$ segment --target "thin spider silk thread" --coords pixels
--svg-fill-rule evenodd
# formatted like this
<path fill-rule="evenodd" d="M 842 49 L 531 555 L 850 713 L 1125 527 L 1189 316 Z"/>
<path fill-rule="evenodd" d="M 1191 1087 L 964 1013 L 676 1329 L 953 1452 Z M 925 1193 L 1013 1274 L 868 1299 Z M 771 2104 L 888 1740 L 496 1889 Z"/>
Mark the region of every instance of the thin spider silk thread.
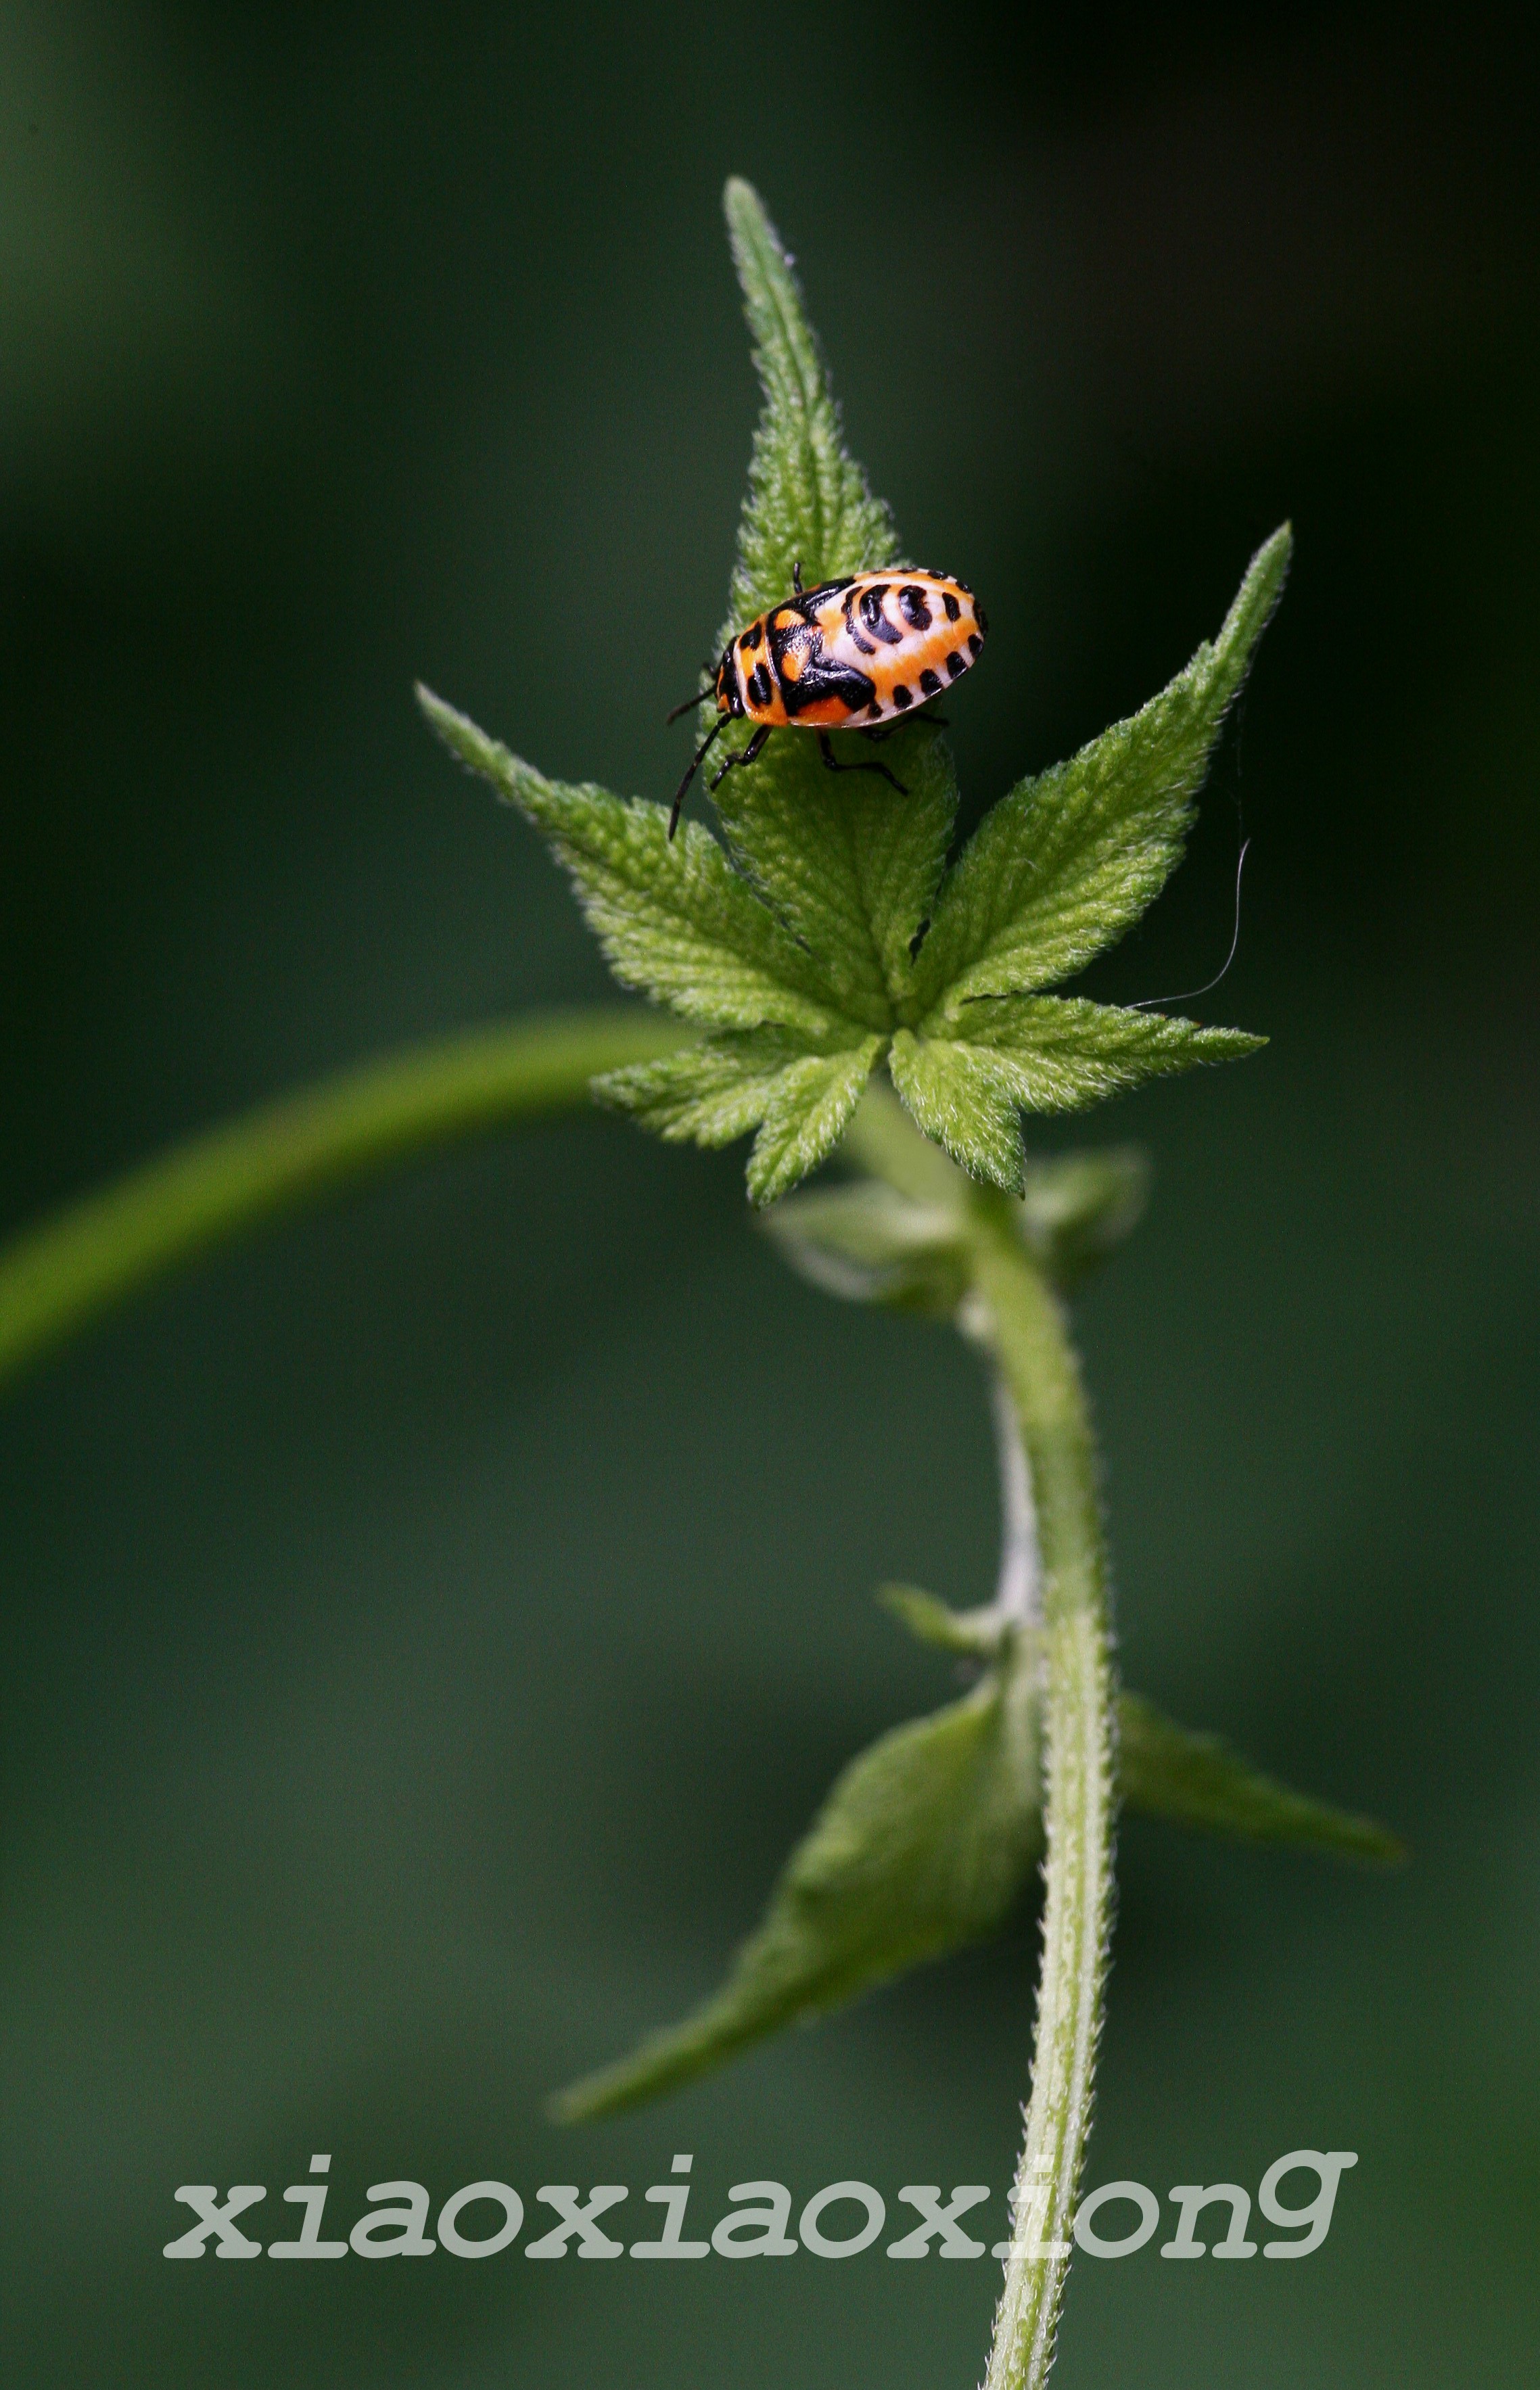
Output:
<path fill-rule="evenodd" d="M 1139 1000 L 1130 1005 L 1129 1009 L 1162 1009 L 1171 1005 L 1189 1002 L 1213 991 L 1226 978 L 1237 957 L 1240 932 L 1242 874 L 1251 841 L 1244 827 L 1242 776 L 1242 754 L 1247 691 L 1243 690 L 1236 707 L 1235 764 L 1235 805 L 1239 843 L 1236 871 L 1232 941 L 1225 962 L 1218 973 L 1201 985 L 1178 994 Z"/>

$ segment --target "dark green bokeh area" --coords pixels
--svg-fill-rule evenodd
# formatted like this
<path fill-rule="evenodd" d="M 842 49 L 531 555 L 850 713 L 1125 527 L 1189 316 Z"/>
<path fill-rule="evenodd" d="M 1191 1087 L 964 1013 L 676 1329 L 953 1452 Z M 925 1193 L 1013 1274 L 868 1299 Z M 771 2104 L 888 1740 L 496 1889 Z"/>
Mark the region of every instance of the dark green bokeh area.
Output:
<path fill-rule="evenodd" d="M 1154 1201 L 1078 1310 L 1104 1440 L 1123 1659 L 1130 1681 L 1304 1788 L 1384 1817 L 1414 1862 L 1392 1879 L 1128 1829 L 1091 2178 L 1169 2186 L 1261 2173 L 1290 2147 L 1359 2153 L 1325 2249 L 1303 2265 L 1162 2264 L 1155 2250 L 1072 2275 L 1064 2388 L 1526 2380 L 1534 2371 L 1540 2219 L 1536 1074 L 1537 487 L 1532 90 L 1480 19 L 719 9 L 135 7 L 23 0 L 0 18 L 6 1223 L 15 1227 L 175 1136 L 356 1056 L 527 1004 L 598 995 L 603 970 L 564 887 L 524 829 L 454 774 L 414 717 L 418 675 L 553 772 L 670 793 L 685 742 L 661 717 L 686 690 L 721 612 L 755 398 L 719 216 L 729 171 L 749 174 L 797 251 L 857 451 L 914 551 L 985 596 L 992 639 L 949 711 L 975 809 L 1162 683 L 1219 621 L 1249 553 L 1290 515 L 1295 577 L 1220 762 L 1190 861 L 1093 989 L 1126 998 L 1205 980 L 1224 957 L 1238 802 L 1254 842 L 1238 960 L 1200 1010 L 1272 1034 L 1262 1057 L 1153 1091 L 1078 1125 L 1155 1161 Z M 12 1396 L 0 1419 L 5 1569 L 6 2378 L 11 2385 L 969 2384 L 982 2373 L 998 2268 L 851 2264 L 170 2266 L 178 2182 L 264 2182 L 260 2231 L 316 2151 L 334 2152 L 334 2221 L 367 2183 L 648 2183 L 692 2153 L 708 2222 L 743 2179 L 991 2182 L 1001 2224 L 1032 2024 L 1036 1925 L 768 2050 L 668 2109 L 565 2135 L 543 2120 L 552 2088 L 688 2005 L 755 1916 L 778 1861 L 841 1761 L 882 1727 L 946 1696 L 947 1669 L 906 1646 L 871 1589 L 886 1576 L 986 1595 L 995 1494 L 984 1404 L 957 1341 L 839 1306 L 789 1279 L 748 1222 L 739 1159 L 666 1150 L 585 1117 L 421 1166 L 268 1237 L 109 1324 Z"/>

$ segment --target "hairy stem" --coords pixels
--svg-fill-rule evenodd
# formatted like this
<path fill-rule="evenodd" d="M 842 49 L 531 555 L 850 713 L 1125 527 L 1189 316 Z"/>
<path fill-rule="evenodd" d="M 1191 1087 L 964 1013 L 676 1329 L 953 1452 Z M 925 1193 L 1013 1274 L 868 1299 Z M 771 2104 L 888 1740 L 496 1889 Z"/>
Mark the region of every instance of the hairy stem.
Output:
<path fill-rule="evenodd" d="M 0 1382 L 19 1373 L 88 1321 L 164 1274 L 263 1219 L 374 1174 L 423 1148 L 582 1102 L 596 1073 L 666 1053 L 688 1039 L 679 1024 L 638 1009 L 616 1006 L 540 1016 L 473 1031 L 365 1064 L 197 1137 L 86 1197 L 22 1236 L 0 1256 Z"/>
<path fill-rule="evenodd" d="M 1018 1206 L 1007 1197 L 971 1183 L 921 1137 L 888 1091 L 873 1086 L 853 1121 L 846 1143 L 851 1158 L 905 1195 L 954 1209 L 969 1250 L 971 1289 L 957 1324 L 990 1352 L 997 1370 L 996 1408 L 1006 1525 L 1002 1585 L 1021 1579 L 1040 1607 L 1044 1680 L 1046 1897 L 1033 2075 L 1004 2291 L 998 2308 L 985 2390 L 1041 2390 L 1051 2365 L 1081 2167 L 1089 2128 L 1095 2057 L 1101 2018 L 1112 1894 L 1115 1723 L 1096 1452 L 1078 1367 L 1057 1296 L 1023 1244 Z M 1035 1562 L 1012 1570 L 1012 1545 L 1035 1528 Z"/>
<path fill-rule="evenodd" d="M 1056 1298 L 1022 1248 L 1006 1201 L 977 1192 L 970 1201 L 979 1329 L 994 1349 L 1025 1450 L 1036 1510 L 1045 1651 L 1045 1917 L 1032 2088 L 1016 2189 L 1015 2221 L 985 2390 L 1038 2390 L 1051 2365 L 1082 2159 L 1089 2127 L 1095 2053 L 1100 2024 L 1111 1897 L 1114 1807 L 1112 1690 L 1094 1446 L 1077 1365 Z"/>

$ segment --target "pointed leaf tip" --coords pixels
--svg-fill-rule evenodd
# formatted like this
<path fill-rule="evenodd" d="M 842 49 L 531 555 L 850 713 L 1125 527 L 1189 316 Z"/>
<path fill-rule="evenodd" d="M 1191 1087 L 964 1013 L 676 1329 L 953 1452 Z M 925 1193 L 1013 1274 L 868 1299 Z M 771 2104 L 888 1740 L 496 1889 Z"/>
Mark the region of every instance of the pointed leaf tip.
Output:
<path fill-rule="evenodd" d="M 1052 996 L 1020 996 L 969 1002 L 929 1036 L 901 1031 L 892 1042 L 889 1066 L 892 1083 L 918 1125 L 970 1175 L 1019 1196 L 1026 1191 L 1020 1114 L 1074 1111 L 1161 1076 L 1250 1055 L 1266 1041 L 1241 1031 L 1204 1027 L 1181 1018 Z"/>
<path fill-rule="evenodd" d="M 853 1760 L 838 1779 L 805 1839 L 789 1859 L 758 1932 L 742 1947 L 723 1988 L 683 2024 L 650 2037 L 629 2057 L 569 2088 L 552 2105 L 561 2121 L 574 2121 L 619 2110 L 674 2090 L 777 2029 L 834 2009 L 880 1982 L 992 1931 L 1007 1913 L 1028 1876 L 1038 1842 L 1038 1773 L 1031 1682 L 1024 1671 L 993 1670 L 962 1700 L 892 1731 Z"/>
<path fill-rule="evenodd" d="M 1142 1698 L 1124 1691 L 1118 1700 L 1120 1786 L 1125 1805 L 1183 1824 L 1250 1841 L 1286 1844 L 1379 1866 L 1404 1864 L 1407 1855 L 1399 1839 L 1377 1822 L 1298 1793 L 1253 1767 L 1218 1736 L 1180 1728 Z"/>
<path fill-rule="evenodd" d="M 808 951 L 790 938 L 704 828 L 691 823 L 671 842 L 662 805 L 622 799 L 597 786 L 550 781 L 425 687 L 417 699 L 430 725 L 457 759 L 484 777 L 544 834 L 571 879 L 587 919 L 620 983 L 657 998 L 686 1016 L 720 1029 L 749 1031 L 770 1027 L 794 1037 L 802 1051 L 846 1047 L 861 1040 L 865 1027 L 843 1019 Z"/>
<path fill-rule="evenodd" d="M 491 739 L 468 717 L 437 696 L 425 683 L 414 683 L 414 697 L 428 723 L 449 752 L 468 768 L 491 780 L 500 795 L 508 796 L 505 766 L 512 761 L 506 749 Z"/>
<path fill-rule="evenodd" d="M 806 584 L 889 561 L 898 553 L 892 520 L 846 447 L 826 365 L 785 246 L 753 186 L 735 177 L 725 191 L 725 211 L 765 404 L 754 439 L 729 615 L 722 638 L 789 592 L 794 564 L 801 563 Z"/>
<path fill-rule="evenodd" d="M 1024 1165 L 1018 1099 L 970 1047 L 952 1039 L 917 1037 L 905 1029 L 894 1037 L 888 1060 L 892 1083 L 913 1121 L 969 1176 L 1019 1197 L 1024 1190 Z"/>
<path fill-rule="evenodd" d="M 838 1140 L 863 1089 L 881 1043 L 877 1037 L 826 1051 L 782 1029 L 767 1028 L 744 1034 L 713 1035 L 682 1053 L 606 1073 L 592 1083 L 596 1100 L 626 1111 L 667 1140 L 719 1148 L 755 1129 L 759 1132 L 748 1166 L 749 1192 L 756 1207 L 775 1202 L 824 1160 Z"/>
<path fill-rule="evenodd" d="M 724 212 L 732 234 L 742 235 L 761 234 L 780 245 L 764 202 L 755 186 L 745 177 L 731 175 L 725 182 L 723 196 Z"/>
<path fill-rule="evenodd" d="M 1066 762 L 1019 783 L 984 818 L 943 887 L 915 974 L 919 1027 L 953 1029 L 971 999 L 1034 993 L 1057 985 L 1117 941 L 1152 903 L 1181 858 L 1194 807 L 1227 710 L 1240 688 L 1285 580 L 1292 536 L 1285 524 L 1254 555 L 1214 642 L 1201 644 L 1187 666 L 1136 714 L 1112 726 Z"/>
<path fill-rule="evenodd" d="M 822 962 L 843 1011 L 869 1030 L 890 1030 L 913 983 L 915 941 L 932 906 L 952 834 L 957 794 L 948 745 L 929 725 L 901 726 L 884 753 L 900 790 L 873 771 L 829 775 L 812 737 L 776 735 L 751 772 L 730 774 L 716 797 L 718 812 L 731 854 L 795 937 Z M 781 238 L 753 187 L 737 177 L 725 186 L 725 208 L 764 403 L 755 431 L 727 619 L 720 629 L 718 649 L 748 622 L 789 596 L 799 566 L 804 585 L 893 562 L 899 552 L 894 525 L 848 447 L 827 365 Z M 726 734 L 726 748 L 741 746 L 736 726 Z"/>
<path fill-rule="evenodd" d="M 808 1054 L 782 1073 L 772 1087 L 747 1169 L 751 1201 L 759 1209 L 773 1203 L 798 1185 L 833 1150 L 856 1106 L 883 1041 L 875 1034 L 846 1050 L 831 1054 Z"/>
<path fill-rule="evenodd" d="M 1213 669 L 1216 692 L 1224 708 L 1230 704 L 1245 681 L 1262 637 L 1282 597 L 1292 557 L 1294 533 L 1287 520 L 1264 542 L 1252 558 L 1214 643 Z"/>

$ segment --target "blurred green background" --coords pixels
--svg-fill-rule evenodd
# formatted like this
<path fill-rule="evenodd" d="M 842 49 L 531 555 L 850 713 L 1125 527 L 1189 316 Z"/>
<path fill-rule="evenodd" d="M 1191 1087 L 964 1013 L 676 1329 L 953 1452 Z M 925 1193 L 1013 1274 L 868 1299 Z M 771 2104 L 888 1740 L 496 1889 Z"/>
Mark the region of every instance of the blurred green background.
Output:
<path fill-rule="evenodd" d="M 974 809 L 1148 696 L 1215 625 L 1258 537 L 1291 514 L 1298 562 L 1184 872 L 1094 984 L 1155 996 L 1209 977 L 1228 942 L 1238 797 L 1254 840 L 1238 961 L 1206 1012 L 1272 1034 L 1257 1062 L 1148 1093 L 1079 1126 L 1154 1152 L 1150 1219 L 1079 1314 L 1105 1446 L 1125 1675 L 1295 1781 L 1392 1822 L 1415 1863 L 1389 1881 L 1129 1825 L 1091 2179 L 1246 2182 L 1294 2145 L 1356 2149 L 1328 2246 L 1305 2266 L 1076 2266 L 1058 2380 L 1093 2385 L 1516 2383 L 1534 2367 L 1540 2204 L 1537 1333 L 1535 162 L 1529 73 L 1478 12 L 916 10 L 181 6 L 15 0 L 0 17 L 0 508 L 4 523 L 4 1221 L 16 1227 L 178 1134 L 404 1036 L 604 990 L 602 965 L 535 839 L 445 765 L 409 704 L 418 673 L 553 771 L 665 797 L 685 743 L 661 728 L 720 618 L 755 398 L 718 212 L 725 173 L 753 177 L 797 253 L 853 439 L 916 552 L 985 593 L 995 637 L 951 713 Z M 21 2385 L 970 2384 L 983 2367 L 995 2266 L 649 2267 L 164 2265 L 179 2181 L 288 2183 L 329 2149 L 344 2226 L 377 2178 L 625 2181 L 639 2194 L 688 2149 L 708 2221 L 732 2180 L 1007 2181 L 1031 2029 L 1034 1921 L 649 2114 L 563 2136 L 540 2098 L 705 1990 L 841 1759 L 951 1685 L 870 1603 L 885 1574 L 977 1600 L 994 1570 L 995 1489 L 982 1389 L 955 1338 L 841 1308 L 789 1279 L 746 1218 L 739 1157 L 677 1153 L 597 1117 L 458 1152 L 223 1259 L 94 1334 L 4 1410 L 6 2381 Z"/>

